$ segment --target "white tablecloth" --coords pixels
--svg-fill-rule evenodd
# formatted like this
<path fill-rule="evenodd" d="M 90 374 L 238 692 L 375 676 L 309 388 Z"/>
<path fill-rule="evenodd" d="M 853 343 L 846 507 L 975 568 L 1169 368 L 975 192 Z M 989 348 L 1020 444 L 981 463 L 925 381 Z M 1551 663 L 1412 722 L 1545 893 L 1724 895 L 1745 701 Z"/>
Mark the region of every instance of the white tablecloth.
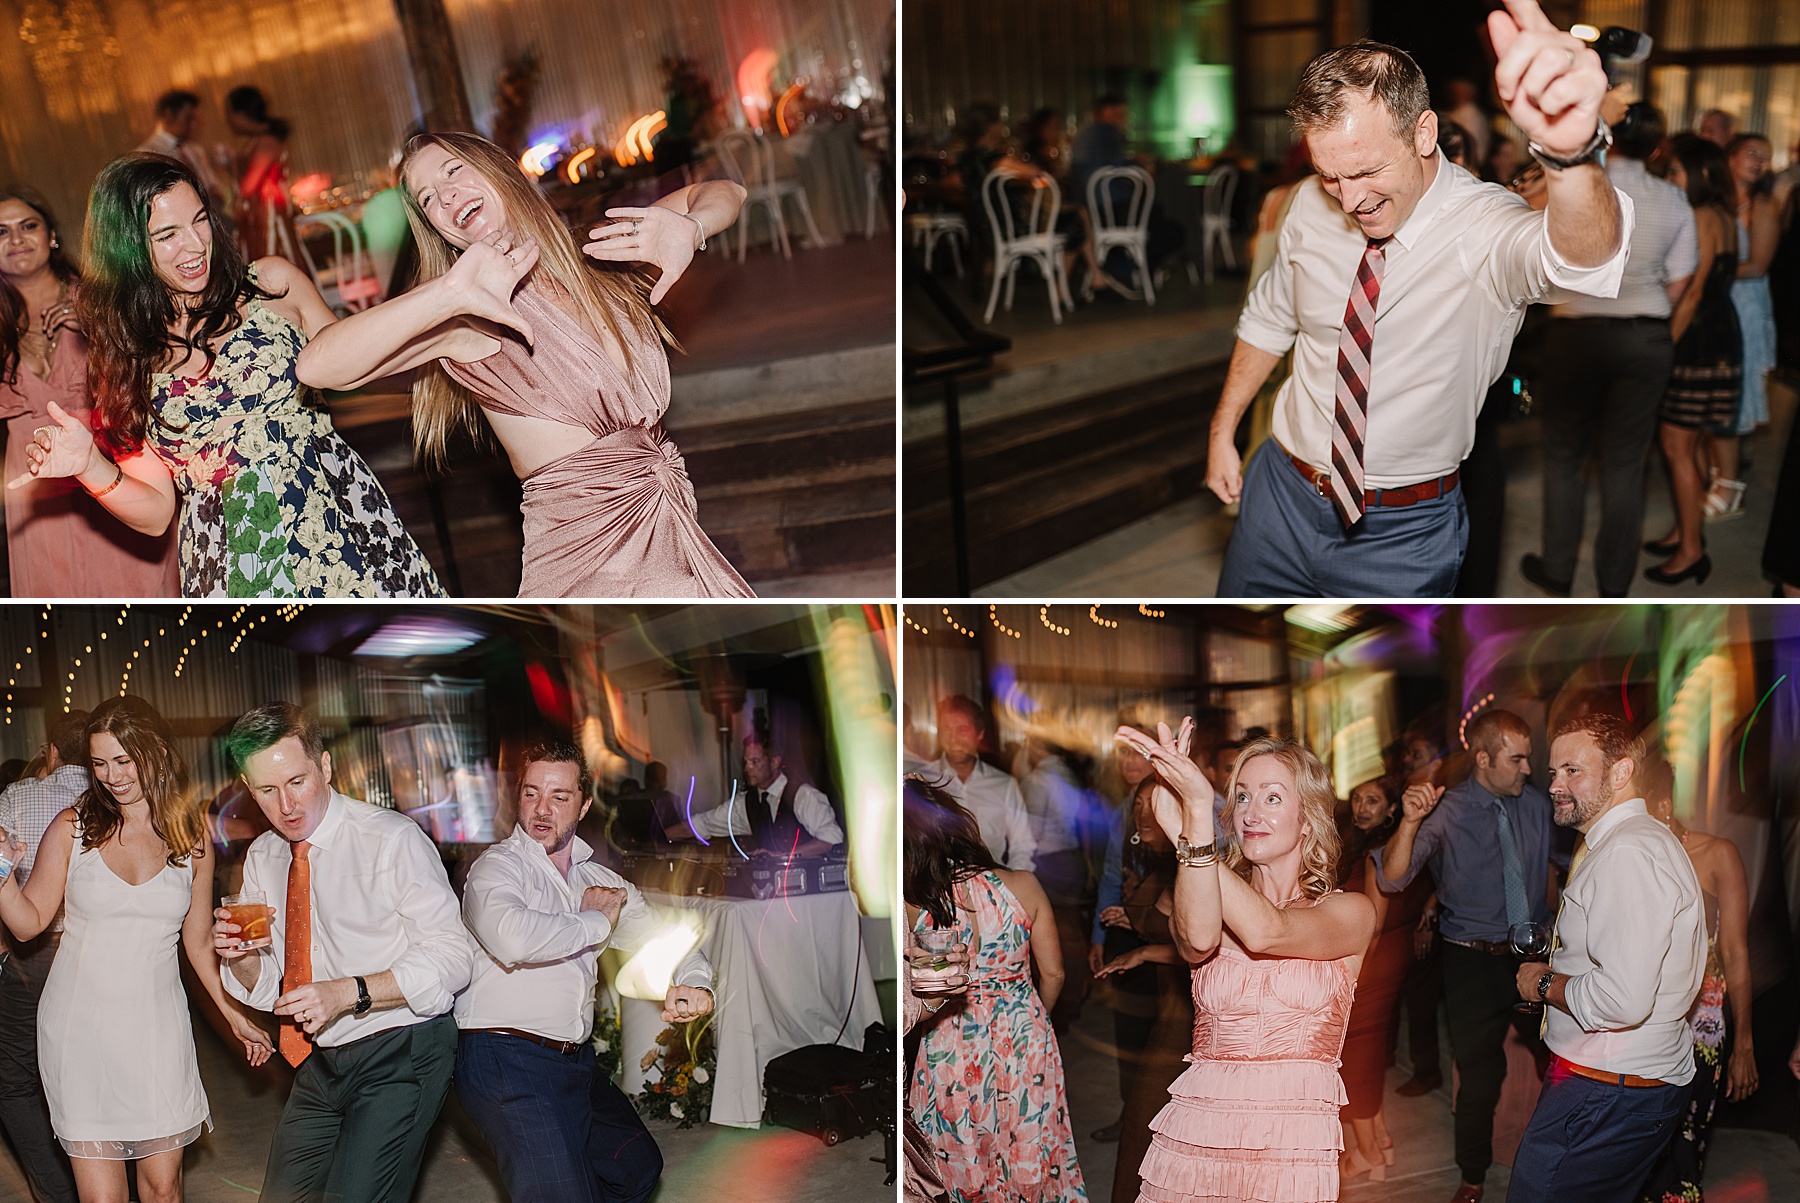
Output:
<path fill-rule="evenodd" d="M 770 1060 L 797 1047 L 833 1042 L 860 1049 L 866 1027 L 882 1019 L 867 954 L 859 943 L 860 919 L 853 894 L 846 892 L 768 900 L 681 897 L 645 890 L 645 898 L 653 907 L 697 911 L 704 924 L 699 946 L 717 970 L 715 1041 L 718 1056 L 710 1122 L 737 1127 L 758 1127 L 761 1121 L 763 1071 Z M 622 1087 L 630 1095 L 642 1090 L 645 1074 L 637 1064 L 662 1029 L 657 1002 L 621 999 Z"/>

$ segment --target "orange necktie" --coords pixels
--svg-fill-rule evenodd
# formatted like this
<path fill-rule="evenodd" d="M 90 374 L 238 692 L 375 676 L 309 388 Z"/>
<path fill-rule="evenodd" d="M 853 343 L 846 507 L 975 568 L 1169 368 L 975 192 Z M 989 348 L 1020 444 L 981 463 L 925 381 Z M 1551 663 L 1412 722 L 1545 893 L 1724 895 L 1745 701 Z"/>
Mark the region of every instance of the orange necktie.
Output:
<path fill-rule="evenodd" d="M 311 950 L 311 927 L 309 843 L 302 841 L 293 846 L 287 885 L 285 912 L 283 993 L 312 981 Z M 296 1068 L 311 1054 L 312 1040 L 290 1016 L 282 1025 L 279 1035 L 280 1050 L 285 1059 Z"/>

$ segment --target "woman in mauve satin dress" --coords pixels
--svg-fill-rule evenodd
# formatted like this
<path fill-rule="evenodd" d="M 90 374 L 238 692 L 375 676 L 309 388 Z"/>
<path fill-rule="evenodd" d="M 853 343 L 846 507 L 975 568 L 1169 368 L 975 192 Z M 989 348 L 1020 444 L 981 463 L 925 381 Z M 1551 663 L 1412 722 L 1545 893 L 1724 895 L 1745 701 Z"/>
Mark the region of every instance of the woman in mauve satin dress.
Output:
<path fill-rule="evenodd" d="M 1187 754 L 1194 724 L 1187 718 L 1176 736 L 1160 725 L 1157 740 L 1125 727 L 1116 736 L 1148 757 L 1161 783 L 1152 802 L 1159 823 L 1178 849 L 1178 864 L 1171 924 L 1177 948 L 1192 966 L 1196 1020 L 1190 1066 L 1170 1088 L 1170 1101 L 1151 1123 L 1153 1141 L 1141 1167 L 1140 1203 L 1176 1203 L 1252 1199 L 1270 1203 L 1321 1203 L 1338 1199 L 1339 1111 L 1346 1097 L 1337 1070 L 1358 971 L 1377 924 L 1368 898 L 1336 891 L 1337 834 L 1330 778 L 1314 754 L 1298 744 L 1268 737 L 1250 742 L 1240 753 L 1226 791 L 1236 840 L 1214 859 L 1213 788 Z"/>
<path fill-rule="evenodd" d="M 653 311 L 698 250 L 736 220 L 745 192 L 730 180 L 687 185 L 649 207 L 609 209 L 612 221 L 580 247 L 541 194 L 497 146 L 472 134 L 423 134 L 410 141 L 399 170 L 424 282 L 434 280 L 465 259 L 492 290 L 493 310 L 478 321 L 445 313 L 429 289 L 416 290 L 344 320 L 310 344 L 302 356 L 301 379 L 320 388 L 344 388 L 396 370 L 423 369 L 413 388 L 415 444 L 428 459 L 441 457 L 451 433 L 491 428 L 524 486 L 521 597 L 749 597 L 754 593 L 698 526 L 694 493 L 681 456 L 660 423 L 671 398 L 666 345 L 673 341 Z M 644 264 L 661 270 L 653 287 L 638 269 L 594 268 L 582 255 L 604 262 Z"/>

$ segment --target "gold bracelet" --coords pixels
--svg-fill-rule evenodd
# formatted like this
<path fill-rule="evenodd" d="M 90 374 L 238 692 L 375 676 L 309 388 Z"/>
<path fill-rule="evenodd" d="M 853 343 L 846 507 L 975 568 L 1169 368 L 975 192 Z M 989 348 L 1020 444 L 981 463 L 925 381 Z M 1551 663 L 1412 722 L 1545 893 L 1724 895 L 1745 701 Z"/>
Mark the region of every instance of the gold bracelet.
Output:
<path fill-rule="evenodd" d="M 90 491 L 90 495 L 97 499 L 104 496 L 119 486 L 125 477 L 122 467 L 114 461 L 116 475 L 113 481 L 103 488 L 97 491 Z"/>
<path fill-rule="evenodd" d="M 1209 867 L 1217 862 L 1218 858 L 1215 844 L 1197 846 L 1189 844 L 1185 836 L 1177 836 L 1175 859 L 1180 867 L 1197 868 Z"/>

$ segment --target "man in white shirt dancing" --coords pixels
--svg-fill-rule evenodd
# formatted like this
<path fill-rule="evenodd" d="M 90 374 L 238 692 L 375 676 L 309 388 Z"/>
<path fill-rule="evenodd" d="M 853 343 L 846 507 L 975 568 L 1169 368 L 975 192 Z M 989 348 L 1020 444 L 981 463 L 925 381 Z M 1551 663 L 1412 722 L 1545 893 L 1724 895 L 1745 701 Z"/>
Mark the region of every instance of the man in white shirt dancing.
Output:
<path fill-rule="evenodd" d="M 1289 111 L 1319 173 L 1299 186 L 1270 267 L 1249 297 L 1210 433 L 1206 483 L 1222 500 L 1241 504 L 1217 588 L 1220 597 L 1331 596 L 1451 596 L 1467 546 L 1467 520 L 1459 479 L 1486 391 L 1500 373 L 1527 306 L 1560 288 L 1600 296 L 1615 296 L 1627 254 L 1632 206 L 1614 191 L 1597 159 L 1609 133 L 1598 114 L 1608 84 L 1600 58 L 1583 43 L 1553 27 L 1534 0 L 1506 0 L 1506 12 L 1490 14 L 1498 94 L 1547 171 L 1549 210 L 1535 213 L 1523 199 L 1441 160 L 1425 77 L 1410 57 L 1393 47 L 1367 41 L 1330 51 L 1308 64 Z M 1294 369 L 1276 399 L 1271 437 L 1243 470 L 1234 440 L 1239 420 L 1275 366 L 1291 348 Z"/>
<path fill-rule="evenodd" d="M 658 933 L 657 923 L 639 891 L 616 873 L 590 859 L 592 850 L 574 831 L 591 803 L 591 777 L 579 750 L 565 742 L 546 742 L 526 751 L 518 780 L 518 825 L 507 839 L 485 851 L 472 867 L 464 887 L 463 912 L 474 946 L 474 978 L 455 1006 L 460 1035 L 456 1075 L 457 1097 L 493 1148 L 512 1203 L 642 1203 L 654 1190 L 663 1167 L 659 1149 L 621 1090 L 597 1070 L 592 1036 L 598 956 L 608 946 L 632 952 Z M 676 967 L 663 1004 L 664 1022 L 683 1022 L 712 1012 L 713 968 L 696 948 Z"/>
<path fill-rule="evenodd" d="M 1623 722 L 1611 715 L 1589 714 L 1563 721 L 1553 733 L 1550 762 L 1554 822 L 1582 831 L 1557 920 L 1551 962 L 1521 965 L 1516 982 L 1522 999 L 1546 1004 L 1545 1040 L 1555 1056 L 1513 1165 L 1508 1203 L 1558 1199 L 1631 1203 L 1687 1108 L 1695 1068 L 1688 1014 L 1701 986 L 1707 952 L 1703 904 L 1695 872 L 1679 840 L 1647 813 L 1644 800 L 1627 792 L 1645 749 Z"/>
<path fill-rule="evenodd" d="M 264 1203 L 405 1203 L 412 1195 L 426 1141 L 446 1096 L 455 1062 L 454 996 L 470 981 L 471 954 L 456 902 L 435 845 L 410 817 L 337 794 L 331 787 L 331 763 L 318 722 L 290 703 L 274 703 L 249 712 L 232 725 L 226 744 L 248 790 L 275 829 L 256 838 L 245 857 L 243 890 L 261 892 L 274 908 L 270 937 L 247 942 L 226 908 L 215 910 L 215 942 L 225 987 L 237 999 L 282 1018 L 277 1047 L 297 1073 L 273 1140 L 261 1193 Z"/>

